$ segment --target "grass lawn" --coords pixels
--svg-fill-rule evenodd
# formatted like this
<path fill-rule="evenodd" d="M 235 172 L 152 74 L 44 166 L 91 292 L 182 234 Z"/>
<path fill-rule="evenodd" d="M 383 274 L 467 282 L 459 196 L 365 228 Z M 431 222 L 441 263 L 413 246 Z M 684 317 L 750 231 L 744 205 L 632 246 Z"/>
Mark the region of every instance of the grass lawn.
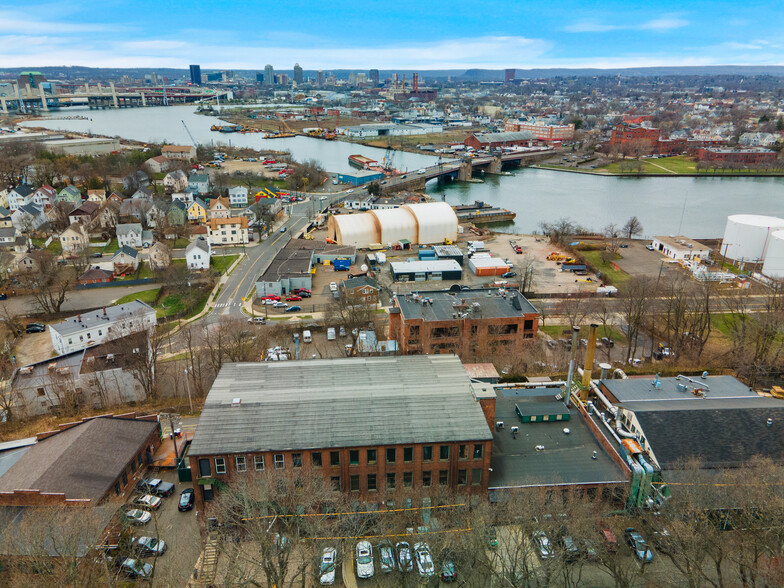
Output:
<path fill-rule="evenodd" d="M 234 263 L 239 256 L 239 254 L 230 255 L 212 256 L 210 262 L 211 267 L 220 273 L 225 273 L 230 266 Z"/>
<path fill-rule="evenodd" d="M 773 173 L 763 170 L 745 169 L 738 169 L 722 171 L 721 169 L 698 170 L 696 166 L 696 160 L 688 156 L 680 155 L 681 156 L 668 157 L 655 159 L 649 158 L 640 160 L 642 164 L 642 170 L 641 174 L 665 174 L 669 172 L 676 174 L 711 174 L 742 175 L 746 174 L 765 175 Z M 638 172 L 633 172 L 622 170 L 620 160 L 603 166 L 597 169 L 607 172 L 634 175 L 638 175 Z"/>
<path fill-rule="evenodd" d="M 625 334 L 621 331 L 609 325 L 605 326 L 600 325 L 597 331 L 599 340 L 600 338 L 607 337 L 617 343 L 625 343 L 627 339 Z"/>
<path fill-rule="evenodd" d="M 146 262 L 141 263 L 137 272 L 136 279 L 140 279 L 151 278 L 153 277 L 153 273 L 150 267 Z"/>
<path fill-rule="evenodd" d="M 104 254 L 112 254 L 116 252 L 119 248 L 119 246 L 116 238 L 113 238 L 106 246 L 103 250 Z"/>
<path fill-rule="evenodd" d="M 591 265 L 611 280 L 614 285 L 619 286 L 627 281 L 631 277 L 626 272 L 613 268 L 608 261 L 606 264 L 601 258 L 601 251 L 586 251 L 588 250 L 580 252 Z"/>
<path fill-rule="evenodd" d="M 184 318 L 187 319 L 191 318 L 197 315 L 203 311 L 207 303 L 210 294 L 210 290 L 205 290 L 200 293 L 202 294 L 200 298 L 189 313 L 186 314 Z"/>
<path fill-rule="evenodd" d="M 53 239 L 51 243 L 46 248 L 46 250 L 56 255 L 62 253 L 61 243 L 59 239 Z M 46 239 L 40 238 L 31 238 L 31 242 L 34 247 L 44 248 L 44 244 L 46 241 Z"/>
<path fill-rule="evenodd" d="M 711 328 L 723 334 L 724 336 L 729 337 L 733 329 L 734 321 L 738 320 L 738 316 L 734 316 L 730 313 L 713 313 L 710 318 L 711 322 Z"/>
<path fill-rule="evenodd" d="M 571 332 L 569 325 L 556 324 L 554 325 L 547 325 L 539 327 L 539 331 L 544 333 L 555 339 L 563 337 L 570 337 L 570 334 L 564 334 L 564 330 L 565 331 Z"/>
<path fill-rule="evenodd" d="M 177 238 L 172 244 L 170 241 L 170 246 L 174 249 L 183 249 L 187 247 L 190 242 L 187 238 Z"/>
<path fill-rule="evenodd" d="M 158 311 L 164 313 L 161 315 L 166 317 L 186 311 L 186 307 L 180 296 L 176 295 L 167 295 L 161 302 Z"/>
<path fill-rule="evenodd" d="M 161 287 L 154 288 L 135 293 L 129 294 L 117 300 L 114 304 L 124 304 L 138 299 L 148 304 L 152 305 L 157 298 L 160 288 Z"/>

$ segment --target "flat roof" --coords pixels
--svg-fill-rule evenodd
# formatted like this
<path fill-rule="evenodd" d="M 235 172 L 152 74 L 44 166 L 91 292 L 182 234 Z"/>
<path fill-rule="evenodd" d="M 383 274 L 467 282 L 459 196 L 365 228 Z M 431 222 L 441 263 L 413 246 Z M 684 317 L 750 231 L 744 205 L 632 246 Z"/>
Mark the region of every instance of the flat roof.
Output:
<path fill-rule="evenodd" d="M 698 376 L 694 376 L 689 379 L 673 377 L 662 377 L 658 379 L 661 385 L 658 389 L 654 384 L 656 378 L 650 377 L 619 379 L 609 379 L 601 380 L 600 384 L 620 403 L 626 403 L 630 401 L 641 401 L 651 403 L 659 403 L 663 401 L 690 401 L 696 398 L 692 391 L 699 388 L 704 390 L 706 399 L 711 400 L 720 398 L 724 399 L 735 398 L 761 398 L 758 394 L 734 377 L 726 375 L 708 376 L 704 379 Z M 686 390 L 682 391 L 677 388 L 679 383 L 686 386 Z"/>
<path fill-rule="evenodd" d="M 348 358 L 299 362 L 269 362 L 224 364 L 207 396 L 189 452 L 190 456 L 283 450 L 447 442 L 463 440 L 490 440 L 492 436 L 480 405 L 473 398 L 470 380 L 459 359 L 454 355 Z"/>
<path fill-rule="evenodd" d="M 154 309 L 138 299 L 121 305 L 108 306 L 102 309 L 86 312 L 66 319 L 59 323 L 49 325 L 49 328 L 62 336 L 80 332 L 85 329 L 96 328 L 111 322 L 129 317 L 133 315 L 141 315 L 149 312 L 155 313 Z"/>
<path fill-rule="evenodd" d="M 344 245 L 332 244 L 313 239 L 309 240 L 303 239 L 291 239 L 282 250 L 291 249 L 295 249 L 308 250 L 320 253 L 332 255 L 347 255 L 352 256 L 356 255 L 356 247 L 352 245 Z"/>
<path fill-rule="evenodd" d="M 290 277 L 301 277 L 310 275 L 311 262 L 313 254 L 311 250 L 295 248 L 283 248 L 275 257 L 265 271 L 256 281 L 259 282 L 277 282 Z"/>
<path fill-rule="evenodd" d="M 654 239 L 666 245 L 672 249 L 678 250 L 682 250 L 686 249 L 691 250 L 695 249 L 700 250 L 710 250 L 710 247 L 685 236 L 654 236 Z"/>
<path fill-rule="evenodd" d="M 462 271 L 461 267 L 457 261 L 452 259 L 432 259 L 428 260 L 416 260 L 397 262 L 391 262 L 390 265 L 392 273 L 425 273 L 429 272 Z M 400 242 L 408 241 L 401 239 Z"/>
<path fill-rule="evenodd" d="M 469 312 L 466 318 L 477 319 L 490 318 L 517 317 L 538 312 L 528 300 L 518 292 L 514 290 L 505 290 L 505 296 L 499 295 L 499 290 L 487 289 L 463 290 L 458 292 L 440 291 L 422 291 L 415 294 L 399 294 L 395 296 L 396 302 L 405 319 L 423 319 L 427 321 L 440 321 L 452 319 L 455 312 L 463 314 Z M 421 303 L 423 298 L 429 301 L 425 304 Z"/>
<path fill-rule="evenodd" d="M 433 248 L 434 251 L 437 256 L 464 256 L 463 252 L 457 246 L 453 245 L 434 245 Z"/>
<path fill-rule="evenodd" d="M 493 432 L 493 444 L 489 490 L 531 486 L 569 484 L 626 483 L 626 476 L 600 445 L 575 407 L 568 409 L 562 401 L 556 400 L 555 396 L 561 393 L 561 388 L 553 387 L 522 391 L 497 390 L 495 421 L 504 421 L 504 428 Z M 514 410 L 518 404 L 525 414 L 539 410 L 554 413 L 569 413 L 571 420 L 528 423 L 522 423 Z M 511 432 L 511 426 L 520 427 L 515 439 Z M 563 433 L 565 428 L 569 430 L 568 434 Z"/>

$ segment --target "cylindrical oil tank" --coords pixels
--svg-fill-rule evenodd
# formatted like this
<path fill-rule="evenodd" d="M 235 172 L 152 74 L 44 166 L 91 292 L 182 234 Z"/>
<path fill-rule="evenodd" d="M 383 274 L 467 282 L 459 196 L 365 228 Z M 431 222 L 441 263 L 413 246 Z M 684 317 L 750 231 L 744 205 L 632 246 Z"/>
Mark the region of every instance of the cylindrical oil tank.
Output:
<path fill-rule="evenodd" d="M 768 277 L 778 279 L 784 278 L 784 230 L 779 230 L 771 233 L 770 239 L 768 245 L 762 270 L 762 274 Z"/>
<path fill-rule="evenodd" d="M 758 262 L 763 260 L 773 232 L 784 228 L 784 219 L 769 216 L 740 214 L 728 216 L 728 218 L 720 253 L 730 259 Z"/>
<path fill-rule="evenodd" d="M 381 243 L 381 229 L 375 216 L 369 213 L 362 213 L 350 215 L 334 215 L 329 217 L 328 222 L 328 236 L 338 244 L 345 245 L 352 245 L 356 247 L 366 247 L 371 244 L 376 243 Z"/>
<path fill-rule="evenodd" d="M 458 220 L 456 214 L 450 205 L 444 202 L 425 203 L 405 205 L 401 207 L 410 211 L 414 218 L 417 225 L 418 239 L 418 244 L 432 244 L 443 243 L 445 239 L 456 240 L 458 228 Z"/>
<path fill-rule="evenodd" d="M 375 216 L 381 229 L 381 236 L 379 242 L 385 245 L 392 245 L 402 239 L 407 239 L 410 243 L 414 244 L 418 243 L 417 236 L 417 229 L 414 216 L 404 207 L 392 209 L 372 210 L 368 214 Z"/>

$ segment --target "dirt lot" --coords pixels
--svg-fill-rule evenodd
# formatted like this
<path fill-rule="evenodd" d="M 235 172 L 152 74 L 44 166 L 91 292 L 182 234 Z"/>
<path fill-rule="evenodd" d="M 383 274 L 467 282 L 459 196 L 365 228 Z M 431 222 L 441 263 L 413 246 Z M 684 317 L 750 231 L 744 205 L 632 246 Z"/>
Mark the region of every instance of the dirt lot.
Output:
<path fill-rule="evenodd" d="M 50 333 L 46 332 L 29 334 L 23 333 L 19 338 L 16 348 L 17 364 L 21 366 L 45 360 L 53 356 L 53 350 Z"/>
<path fill-rule="evenodd" d="M 221 165 L 221 169 L 209 169 L 209 173 L 225 173 L 232 174 L 238 171 L 245 173 L 250 173 L 260 177 L 271 179 L 279 179 L 278 171 L 268 170 L 267 167 L 260 162 L 249 162 L 241 160 L 227 159 Z"/>

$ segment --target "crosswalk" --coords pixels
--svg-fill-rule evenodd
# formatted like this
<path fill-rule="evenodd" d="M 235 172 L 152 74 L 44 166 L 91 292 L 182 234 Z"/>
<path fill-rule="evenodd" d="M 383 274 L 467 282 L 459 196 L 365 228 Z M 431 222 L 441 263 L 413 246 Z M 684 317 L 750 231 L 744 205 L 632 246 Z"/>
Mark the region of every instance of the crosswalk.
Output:
<path fill-rule="evenodd" d="M 241 306 L 243 304 L 240 302 L 226 302 L 224 303 L 217 303 L 213 306 L 216 308 L 221 308 L 237 306 Z"/>

